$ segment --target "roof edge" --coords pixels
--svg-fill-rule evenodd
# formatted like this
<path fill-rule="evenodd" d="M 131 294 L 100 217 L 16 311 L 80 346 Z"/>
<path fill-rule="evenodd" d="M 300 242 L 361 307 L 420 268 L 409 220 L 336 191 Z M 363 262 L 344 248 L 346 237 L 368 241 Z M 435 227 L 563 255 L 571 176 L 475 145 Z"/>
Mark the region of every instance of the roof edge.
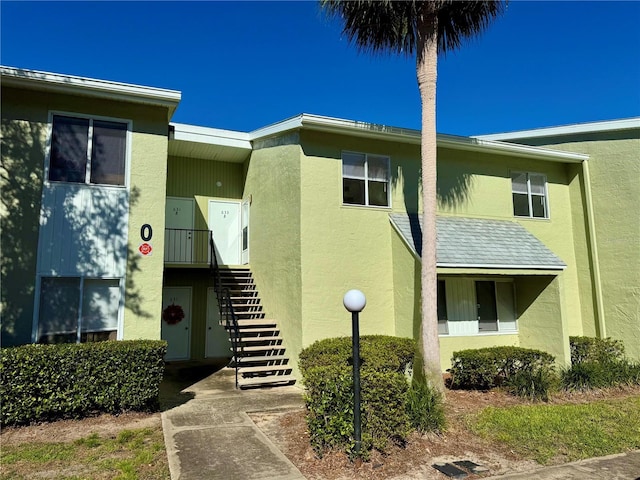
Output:
<path fill-rule="evenodd" d="M 64 93 L 76 93 L 81 92 L 95 97 L 113 99 L 138 103 L 147 103 L 168 108 L 170 119 L 182 97 L 180 91 L 131 84 L 70 75 L 4 66 L 0 66 L 0 74 L 3 86 L 12 86 Z"/>
<path fill-rule="evenodd" d="M 635 129 L 640 128 L 640 117 L 633 117 L 624 119 L 573 124 L 553 127 L 545 127 L 533 129 L 475 136 L 473 138 L 488 140 L 507 140 L 546 137 L 560 136 L 589 133 L 595 133 Z"/>
<path fill-rule="evenodd" d="M 200 143 L 215 145 L 223 145 L 248 150 L 252 149 L 249 133 L 207 127 L 203 127 L 186 124 L 171 122 L 169 127 L 173 127 L 172 139 L 177 140 Z"/>
<path fill-rule="evenodd" d="M 397 141 L 417 145 L 421 144 L 421 132 L 417 130 L 343 119 L 304 113 L 250 132 L 249 136 L 252 141 L 298 129 L 306 129 L 331 133 L 354 135 L 367 138 L 391 141 Z M 588 155 L 545 148 L 487 140 L 483 139 L 442 134 L 437 134 L 437 146 L 461 150 L 484 152 L 489 152 L 502 155 L 516 155 L 522 157 L 532 158 L 565 163 L 579 163 L 589 159 Z"/>

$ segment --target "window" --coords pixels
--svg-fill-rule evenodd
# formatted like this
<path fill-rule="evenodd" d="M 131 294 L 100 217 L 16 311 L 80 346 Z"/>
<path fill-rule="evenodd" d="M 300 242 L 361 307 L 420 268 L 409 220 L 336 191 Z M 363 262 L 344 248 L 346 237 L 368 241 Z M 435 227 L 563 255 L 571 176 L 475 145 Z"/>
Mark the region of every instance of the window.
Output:
<path fill-rule="evenodd" d="M 389 207 L 390 203 L 389 192 L 390 160 L 388 156 L 344 152 L 342 156 L 343 204 Z"/>
<path fill-rule="evenodd" d="M 511 280 L 480 280 L 461 277 L 438 280 L 438 333 L 459 336 L 474 335 L 480 333 L 517 333 L 514 284 Z"/>
<path fill-rule="evenodd" d="M 512 192 L 514 212 L 514 216 L 534 218 L 549 218 L 547 201 L 546 176 L 540 174 L 521 172 L 511 172 L 512 188 Z"/>
<path fill-rule="evenodd" d="M 437 304 L 438 326 L 438 334 L 448 334 L 447 319 L 447 314 L 446 291 L 446 285 L 444 280 L 438 280 L 437 285 Z"/>
<path fill-rule="evenodd" d="M 124 185 L 125 179 L 127 123 L 100 120 L 96 119 L 54 115 L 53 119 L 48 178 L 50 181 L 110 185 Z"/>
<path fill-rule="evenodd" d="M 40 294 L 38 332 L 37 338 L 39 343 L 68 343 L 107 340 L 116 340 L 120 302 L 120 279 L 94 279 L 74 277 L 42 277 L 40 287 Z"/>
<path fill-rule="evenodd" d="M 479 281 L 475 281 L 478 318 L 478 330 L 480 333 L 487 332 L 495 332 L 516 331 L 515 310 L 513 287 L 512 282 Z"/>

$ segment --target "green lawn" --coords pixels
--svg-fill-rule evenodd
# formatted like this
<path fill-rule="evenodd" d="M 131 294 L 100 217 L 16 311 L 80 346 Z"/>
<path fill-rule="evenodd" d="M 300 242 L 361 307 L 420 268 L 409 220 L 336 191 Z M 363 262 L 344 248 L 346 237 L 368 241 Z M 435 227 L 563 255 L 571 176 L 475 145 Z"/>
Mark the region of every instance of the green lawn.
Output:
<path fill-rule="evenodd" d="M 156 480 L 166 480 L 170 478 L 166 456 L 162 427 L 135 430 L 122 430 L 116 438 L 104 438 L 94 434 L 76 441 L 67 443 L 31 443 L 3 446 L 0 452 L 1 479 L 29 479 L 38 477 L 62 479 L 70 479 Z"/>
<path fill-rule="evenodd" d="M 526 457 L 534 459 L 542 464 L 571 461 L 592 457 L 619 453 L 640 448 L 640 396 L 634 396 L 629 398 L 583 404 L 551 405 L 532 405 L 501 408 L 486 408 L 470 421 L 471 430 L 485 438 L 506 443 L 510 448 Z"/>

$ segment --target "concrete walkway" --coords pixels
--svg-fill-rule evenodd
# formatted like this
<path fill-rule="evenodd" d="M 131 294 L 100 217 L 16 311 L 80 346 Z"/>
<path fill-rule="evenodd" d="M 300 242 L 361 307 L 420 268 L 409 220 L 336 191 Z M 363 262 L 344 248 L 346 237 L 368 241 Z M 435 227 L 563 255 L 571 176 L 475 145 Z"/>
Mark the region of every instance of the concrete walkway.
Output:
<path fill-rule="evenodd" d="M 234 386 L 234 370 L 224 369 L 212 374 L 219 366 L 204 365 L 200 372 L 191 365 L 187 368 L 168 367 L 161 391 L 162 422 L 172 480 L 305 480 L 300 472 L 251 420 L 247 412 L 288 411 L 303 408 L 302 390 L 296 386 L 259 390 L 236 390 Z M 640 450 L 624 454 L 592 459 L 520 473 L 490 477 L 502 480 L 640 480 Z M 433 470 L 426 478 L 446 480 L 446 476 Z"/>
<path fill-rule="evenodd" d="M 292 410 L 303 407 L 301 388 L 293 386 L 259 390 L 236 390 L 234 386 L 234 372 L 230 369 L 225 369 L 196 382 L 179 392 L 170 392 L 175 398 L 165 392 L 164 401 L 174 401 L 173 408 L 162 412 L 162 422 L 172 480 L 195 480 L 272 479 L 291 480 L 304 479 L 301 473 L 257 427 L 246 412 L 263 411 Z M 168 375 L 180 375 L 178 370 Z"/>
<path fill-rule="evenodd" d="M 542 468 L 538 470 L 514 474 L 491 477 L 497 480 L 640 480 L 640 450 L 624 454 L 590 459 L 551 467 Z"/>

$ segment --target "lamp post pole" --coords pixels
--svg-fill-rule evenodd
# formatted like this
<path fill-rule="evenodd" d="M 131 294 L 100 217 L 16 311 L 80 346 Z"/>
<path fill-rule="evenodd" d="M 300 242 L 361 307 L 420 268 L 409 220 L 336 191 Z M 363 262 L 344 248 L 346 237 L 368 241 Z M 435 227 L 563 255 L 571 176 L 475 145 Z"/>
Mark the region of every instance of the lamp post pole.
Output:
<path fill-rule="evenodd" d="M 366 298 L 362 292 L 358 290 L 350 290 L 345 294 L 343 302 L 346 309 L 352 313 L 352 339 L 353 361 L 353 378 L 354 400 L 354 428 L 355 450 L 356 456 L 359 456 L 361 448 L 361 433 L 360 384 L 359 323 L 359 314 L 364 308 L 366 304 Z"/>

